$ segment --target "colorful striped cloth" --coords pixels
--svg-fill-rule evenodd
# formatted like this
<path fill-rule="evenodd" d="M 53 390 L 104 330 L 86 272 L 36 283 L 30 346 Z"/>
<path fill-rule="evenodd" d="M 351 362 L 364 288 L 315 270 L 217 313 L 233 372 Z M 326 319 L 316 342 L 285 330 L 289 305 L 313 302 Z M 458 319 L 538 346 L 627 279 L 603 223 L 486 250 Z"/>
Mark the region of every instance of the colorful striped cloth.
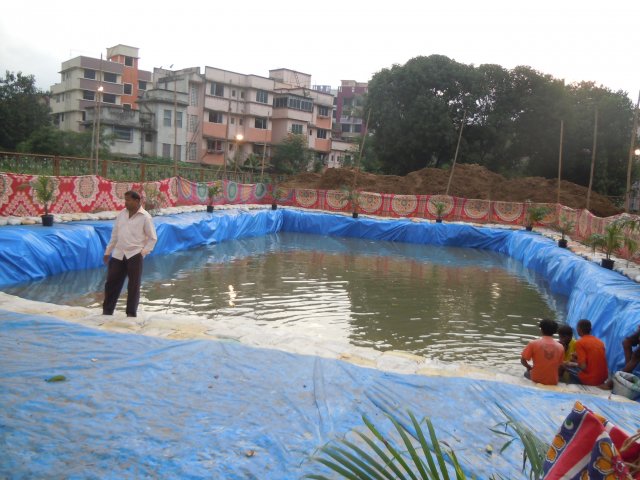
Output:
<path fill-rule="evenodd" d="M 628 463 L 634 464 L 640 460 L 640 442 L 633 441 L 623 448 L 623 444 L 631 437 L 628 433 L 612 424 L 605 418 L 593 412 L 577 401 L 572 410 L 565 420 L 553 441 L 548 451 L 543 468 L 544 472 L 543 479 L 584 480 L 623 480 L 640 479 L 640 472 L 630 473 Z"/>

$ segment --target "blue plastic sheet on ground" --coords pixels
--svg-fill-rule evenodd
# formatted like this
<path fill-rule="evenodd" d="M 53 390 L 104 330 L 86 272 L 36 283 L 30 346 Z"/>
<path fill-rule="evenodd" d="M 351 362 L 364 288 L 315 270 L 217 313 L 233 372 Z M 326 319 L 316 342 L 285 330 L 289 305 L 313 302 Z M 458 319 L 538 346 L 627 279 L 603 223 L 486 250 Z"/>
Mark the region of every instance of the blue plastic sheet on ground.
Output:
<path fill-rule="evenodd" d="M 545 277 L 552 292 L 569 296 L 568 323 L 574 327 L 580 319 L 587 318 L 593 322 L 593 333 L 606 342 L 608 363 L 611 371 L 616 371 L 625 364 L 621 341 L 640 325 L 640 285 L 617 273 L 600 267 L 556 246 L 552 240 L 535 233 L 501 228 L 484 228 L 466 224 L 443 224 L 397 220 L 379 220 L 365 217 L 357 219 L 338 214 L 312 213 L 288 209 L 268 210 L 239 210 L 193 213 L 154 218 L 159 240 L 152 255 L 164 255 L 198 246 L 234 239 L 259 236 L 282 231 L 405 242 L 487 249 L 507 255 Z M 51 229 L 38 226 L 0 227 L 0 286 L 24 282 L 67 271 L 99 267 L 102 263 L 102 256 L 114 222 L 101 221 L 54 225 Z"/>
<path fill-rule="evenodd" d="M 362 426 L 360 415 L 367 414 L 383 431 L 392 431 L 382 412 L 402 413 L 407 410 L 432 418 L 439 435 L 455 449 L 468 471 L 483 479 L 497 472 L 505 478 L 521 478 L 521 458 L 514 443 L 503 455 L 485 453 L 487 443 L 499 448 L 505 440 L 488 429 L 505 420 L 497 405 L 501 405 L 545 439 L 550 440 L 576 399 L 632 432 L 640 423 L 638 403 L 618 403 L 594 396 L 556 393 L 546 390 L 476 380 L 392 374 L 359 367 L 344 362 L 254 348 L 223 341 L 173 341 L 139 336 L 107 333 L 48 318 L 0 311 L 0 478 L 295 478 L 323 470 L 308 458 L 324 443 Z M 506 254 L 543 276 L 552 290 L 569 296 L 568 322 L 574 326 L 580 318 L 590 318 L 594 324 L 594 333 L 607 342 L 609 367 L 613 370 L 622 363 L 621 339 L 640 323 L 640 286 L 619 274 L 603 269 L 555 246 L 554 242 L 535 233 L 505 229 L 394 220 L 354 219 L 346 216 L 279 209 L 275 211 L 233 211 L 192 214 L 154 218 L 160 238 L 153 255 L 163 255 L 201 245 L 283 231 L 478 248 Z M 79 222 L 51 227 L 0 227 L 0 285 L 9 285 L 57 273 L 99 267 L 113 222 Z M 66 382 L 48 383 L 43 380 L 54 375 L 66 375 Z"/>
<path fill-rule="evenodd" d="M 619 403 L 586 394 L 567 394 L 487 381 L 386 373 L 335 360 L 249 347 L 238 343 L 205 340 L 177 341 L 134 335 L 109 333 L 45 317 L 0 311 L 0 445 L 0 478 L 138 479 L 142 478 L 297 479 L 308 473 L 328 473 L 323 467 L 309 459 L 319 447 L 356 429 L 365 430 L 360 416 L 366 414 L 385 434 L 394 430 L 383 414 L 390 413 L 406 419 L 406 411 L 431 418 L 440 439 L 452 446 L 468 472 L 484 479 L 495 473 L 511 479 L 521 478 L 521 448 L 516 441 L 503 454 L 497 453 L 507 439 L 489 430 L 505 420 L 499 405 L 549 442 L 577 399 L 631 432 L 640 424 L 640 409 L 636 403 Z M 44 379 L 63 374 L 67 381 L 48 383 Z M 486 453 L 486 445 L 492 445 L 494 454 Z"/>

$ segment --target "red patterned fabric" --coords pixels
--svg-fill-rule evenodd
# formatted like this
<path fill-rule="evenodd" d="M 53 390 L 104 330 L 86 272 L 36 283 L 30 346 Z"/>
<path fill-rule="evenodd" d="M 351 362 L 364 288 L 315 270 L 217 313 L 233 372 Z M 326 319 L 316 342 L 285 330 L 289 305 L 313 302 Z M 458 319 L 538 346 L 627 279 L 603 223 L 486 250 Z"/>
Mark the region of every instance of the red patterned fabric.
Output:
<path fill-rule="evenodd" d="M 123 193 L 131 188 L 138 191 L 145 197 L 145 187 L 158 190 L 160 207 L 208 204 L 207 187 L 215 183 L 222 187 L 222 193 L 214 199 L 213 204 L 269 204 L 273 202 L 273 186 L 261 184 L 241 184 L 229 181 L 203 183 L 190 181 L 180 177 L 173 177 L 157 182 L 116 182 L 94 175 L 68 177 L 53 177 L 55 184 L 55 199 L 50 208 L 51 213 L 95 212 L 105 210 L 118 210 L 124 207 Z M 435 204 L 442 203 L 446 206 L 443 215 L 444 220 L 513 225 L 524 225 L 527 209 L 536 204 L 469 199 L 442 195 L 406 195 L 359 192 L 357 210 L 361 213 L 393 218 L 408 217 L 435 219 L 437 215 Z M 42 214 L 44 208 L 35 201 L 32 184 L 36 176 L 7 173 L 0 173 L 0 216 L 32 216 Z M 276 204 L 346 213 L 353 211 L 351 202 L 345 198 L 344 192 L 306 189 L 289 189 L 281 187 Z M 539 223 L 544 226 L 554 225 L 561 216 L 576 223 L 570 237 L 577 239 L 586 239 L 593 233 L 602 233 L 606 225 L 620 217 L 598 218 L 586 210 L 574 210 L 557 204 L 543 204 L 550 208 L 550 213 Z"/>
<path fill-rule="evenodd" d="M 619 480 L 640 479 L 640 473 L 631 475 L 625 462 L 632 463 L 640 461 L 640 443 L 635 441 L 622 451 L 623 443 L 629 438 L 629 434 L 611 423 L 603 417 L 595 413 L 577 401 L 572 410 L 565 420 L 558 433 L 554 438 L 546 457 L 543 469 L 544 473 L 543 480 Z"/>

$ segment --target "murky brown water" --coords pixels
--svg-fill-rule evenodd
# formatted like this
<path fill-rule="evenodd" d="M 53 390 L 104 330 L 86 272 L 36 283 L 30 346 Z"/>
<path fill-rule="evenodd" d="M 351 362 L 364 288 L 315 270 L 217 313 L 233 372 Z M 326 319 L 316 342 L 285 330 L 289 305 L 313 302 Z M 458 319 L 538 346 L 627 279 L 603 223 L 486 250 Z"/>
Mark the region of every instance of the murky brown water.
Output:
<path fill-rule="evenodd" d="M 563 321 L 566 299 L 550 294 L 537 276 L 512 259 L 487 251 L 281 233 L 277 235 L 229 242 L 162 257 L 151 257 L 145 264 L 141 311 L 186 314 L 193 312 L 211 319 L 241 317 L 253 319 L 260 328 L 287 329 L 304 334 L 311 323 L 331 338 L 346 339 L 353 344 L 383 350 L 401 350 L 445 361 L 460 362 L 511 373 L 520 373 L 519 357 L 524 344 L 540 334 L 536 324 L 543 316 Z M 100 306 L 105 269 L 53 277 L 41 282 L 5 290 L 24 297 L 73 305 Z"/>

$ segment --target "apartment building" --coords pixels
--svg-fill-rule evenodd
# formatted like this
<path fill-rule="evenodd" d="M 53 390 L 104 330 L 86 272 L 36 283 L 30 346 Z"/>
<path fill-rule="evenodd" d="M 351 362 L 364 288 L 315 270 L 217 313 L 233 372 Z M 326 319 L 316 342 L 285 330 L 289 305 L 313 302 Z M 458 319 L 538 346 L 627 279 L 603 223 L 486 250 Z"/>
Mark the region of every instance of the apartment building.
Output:
<path fill-rule="evenodd" d="M 141 119 L 136 100 L 138 96 L 150 86 L 152 81 L 152 73 L 138 69 L 138 48 L 122 45 L 118 45 L 107 49 L 107 59 L 79 56 L 61 63 L 61 82 L 51 87 L 52 97 L 50 102 L 54 125 L 61 129 L 79 132 L 89 129 L 93 129 L 99 115 L 101 128 L 115 139 L 113 151 L 126 156 L 138 156 L 145 139 L 150 140 L 143 127 L 145 119 Z"/>
<path fill-rule="evenodd" d="M 121 45 L 107 49 L 107 59 L 79 57 L 63 62 L 61 70 L 62 81 L 52 87 L 54 123 L 61 129 L 79 131 L 100 127 L 116 139 L 111 153 L 130 157 L 157 156 L 200 164 L 236 166 L 252 165 L 257 168 L 269 164 L 273 146 L 282 142 L 291 134 L 304 135 L 317 160 L 334 167 L 352 146 L 347 139 L 333 142 L 334 94 L 328 86 L 311 86 L 311 75 L 284 68 L 270 70 L 268 77 L 239 73 L 207 66 L 202 74 L 198 67 L 175 70 L 155 68 L 153 73 L 138 69 L 138 48 Z"/>

